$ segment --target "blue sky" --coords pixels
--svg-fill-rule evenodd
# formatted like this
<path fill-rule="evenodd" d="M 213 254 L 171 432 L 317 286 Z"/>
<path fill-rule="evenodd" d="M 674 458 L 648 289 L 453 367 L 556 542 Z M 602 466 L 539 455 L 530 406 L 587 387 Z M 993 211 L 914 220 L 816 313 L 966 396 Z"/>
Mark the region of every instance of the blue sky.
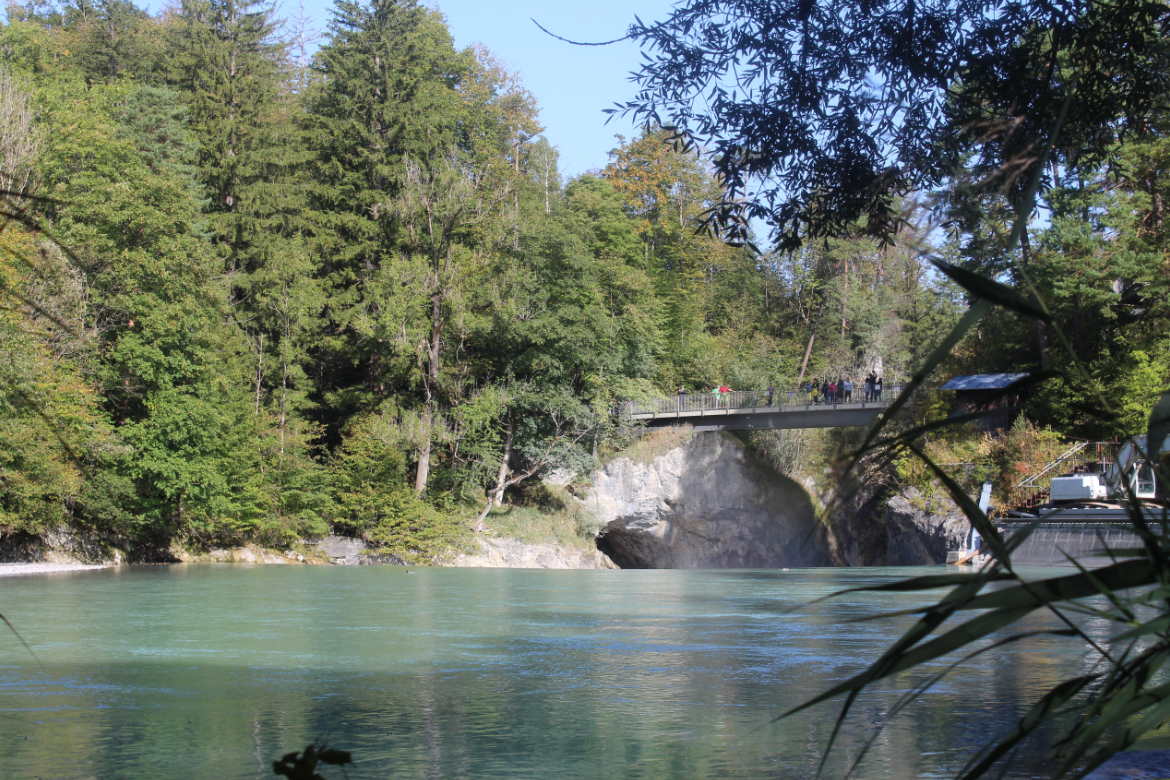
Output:
<path fill-rule="evenodd" d="M 614 133 L 630 136 L 635 132 L 629 119 L 615 118 L 606 125 L 604 109 L 633 96 L 635 89 L 627 77 L 641 59 L 637 47 L 628 41 L 603 47 L 575 47 L 548 37 L 529 20 L 533 18 L 555 33 L 574 40 L 597 41 L 622 37 L 636 14 L 645 21 L 664 18 L 672 4 L 666 0 L 596 0 L 558 3 L 539 0 L 432 0 L 428 3 L 444 12 L 458 47 L 480 42 L 512 70 L 516 71 L 539 102 L 546 138 L 560 150 L 561 172 L 571 176 L 605 166 L 608 151 L 615 147 Z M 325 29 L 332 0 L 305 0 L 305 9 L 318 29 Z M 281 16 L 295 16 L 299 0 L 283 0 Z"/>

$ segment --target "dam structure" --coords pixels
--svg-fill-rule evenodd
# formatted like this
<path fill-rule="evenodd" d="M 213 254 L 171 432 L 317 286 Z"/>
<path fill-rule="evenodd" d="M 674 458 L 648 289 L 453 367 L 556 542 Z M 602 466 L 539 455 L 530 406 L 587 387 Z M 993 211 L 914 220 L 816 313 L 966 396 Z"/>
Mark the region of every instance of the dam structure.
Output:
<path fill-rule="evenodd" d="M 793 391 L 776 391 L 770 401 L 763 391 L 734 391 L 722 394 L 698 393 L 652 399 L 648 401 L 628 401 L 621 404 L 618 412 L 624 418 L 652 429 L 675 426 L 688 426 L 698 432 L 867 426 L 889 406 L 890 400 L 898 396 L 902 387 L 891 386 L 883 392 L 886 398 L 866 401 L 860 391 L 854 391 L 855 399 L 829 403 L 811 399 Z"/>

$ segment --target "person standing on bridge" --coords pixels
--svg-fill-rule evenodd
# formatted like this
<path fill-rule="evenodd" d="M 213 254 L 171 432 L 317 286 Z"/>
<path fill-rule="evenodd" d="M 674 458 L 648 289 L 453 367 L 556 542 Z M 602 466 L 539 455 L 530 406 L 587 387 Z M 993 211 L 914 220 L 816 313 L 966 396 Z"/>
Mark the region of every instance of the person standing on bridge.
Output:
<path fill-rule="evenodd" d="M 720 399 L 721 395 L 721 390 L 720 385 L 717 384 L 712 390 L 711 392 L 713 396 L 713 404 L 714 408 L 719 408 Z"/>
<path fill-rule="evenodd" d="M 766 407 L 770 407 L 773 405 L 774 393 L 774 386 L 770 383 L 767 388 L 766 393 Z"/>
<path fill-rule="evenodd" d="M 864 401 L 869 402 L 873 400 L 874 384 L 874 374 L 872 373 L 866 377 L 864 384 Z"/>
<path fill-rule="evenodd" d="M 685 411 L 687 390 L 681 384 L 678 390 L 678 412 Z"/>
<path fill-rule="evenodd" d="M 719 390 L 722 403 L 725 409 L 730 407 L 730 388 L 725 384 L 721 384 Z"/>
<path fill-rule="evenodd" d="M 874 400 L 878 402 L 882 402 L 882 396 L 883 382 L 881 377 L 877 376 L 875 379 L 874 388 Z"/>
<path fill-rule="evenodd" d="M 823 381 L 821 387 L 821 395 L 824 403 L 829 403 L 830 393 L 830 384 L 827 376 Z"/>
<path fill-rule="evenodd" d="M 850 378 L 846 377 L 843 382 L 844 401 L 847 403 L 851 403 L 853 399 L 852 397 L 853 393 L 853 384 Z"/>

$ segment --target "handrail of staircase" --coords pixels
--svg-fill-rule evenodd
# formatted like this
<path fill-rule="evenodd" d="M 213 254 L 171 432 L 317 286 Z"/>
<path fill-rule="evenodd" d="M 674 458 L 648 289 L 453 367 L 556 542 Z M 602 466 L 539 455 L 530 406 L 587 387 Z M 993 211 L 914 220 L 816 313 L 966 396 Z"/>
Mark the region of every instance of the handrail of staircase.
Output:
<path fill-rule="evenodd" d="M 1082 441 L 1076 443 L 1068 450 L 1046 465 L 1044 469 L 1037 473 L 1028 477 L 1013 487 L 1012 490 L 1039 486 L 1035 483 L 1042 477 L 1058 467 L 1068 460 L 1088 447 L 1091 442 L 1087 441 Z"/>

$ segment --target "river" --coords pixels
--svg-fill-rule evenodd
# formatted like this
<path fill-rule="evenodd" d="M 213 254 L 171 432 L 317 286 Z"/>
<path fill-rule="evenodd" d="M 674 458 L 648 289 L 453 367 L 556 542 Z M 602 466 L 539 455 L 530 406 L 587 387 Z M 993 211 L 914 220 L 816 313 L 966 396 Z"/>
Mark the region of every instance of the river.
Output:
<path fill-rule="evenodd" d="M 271 761 L 320 737 L 355 755 L 350 778 L 812 778 L 838 709 L 828 704 L 777 723 L 774 716 L 860 669 L 883 649 L 908 619 L 850 623 L 845 621 L 922 602 L 898 594 L 855 594 L 813 607 L 793 610 L 835 590 L 923 573 L 934 569 L 812 569 L 785 571 L 564 571 L 438 568 L 208 565 L 138 567 L 10 578 L 0 582 L 0 608 L 34 649 L 39 665 L 9 632 L 0 635 L 0 775 L 6 778 L 271 778 Z M 864 778 L 937 777 L 954 772 L 965 753 L 1020 714 L 1023 700 L 1085 664 L 1077 644 L 1040 638 L 986 654 L 968 663 L 880 733 L 858 776 Z M 894 701 L 923 675 L 911 672 L 861 700 L 829 762 L 829 777 L 839 777 Z M 1028 777 L 1043 765 L 1039 752 L 1030 751 L 1014 777 Z"/>

